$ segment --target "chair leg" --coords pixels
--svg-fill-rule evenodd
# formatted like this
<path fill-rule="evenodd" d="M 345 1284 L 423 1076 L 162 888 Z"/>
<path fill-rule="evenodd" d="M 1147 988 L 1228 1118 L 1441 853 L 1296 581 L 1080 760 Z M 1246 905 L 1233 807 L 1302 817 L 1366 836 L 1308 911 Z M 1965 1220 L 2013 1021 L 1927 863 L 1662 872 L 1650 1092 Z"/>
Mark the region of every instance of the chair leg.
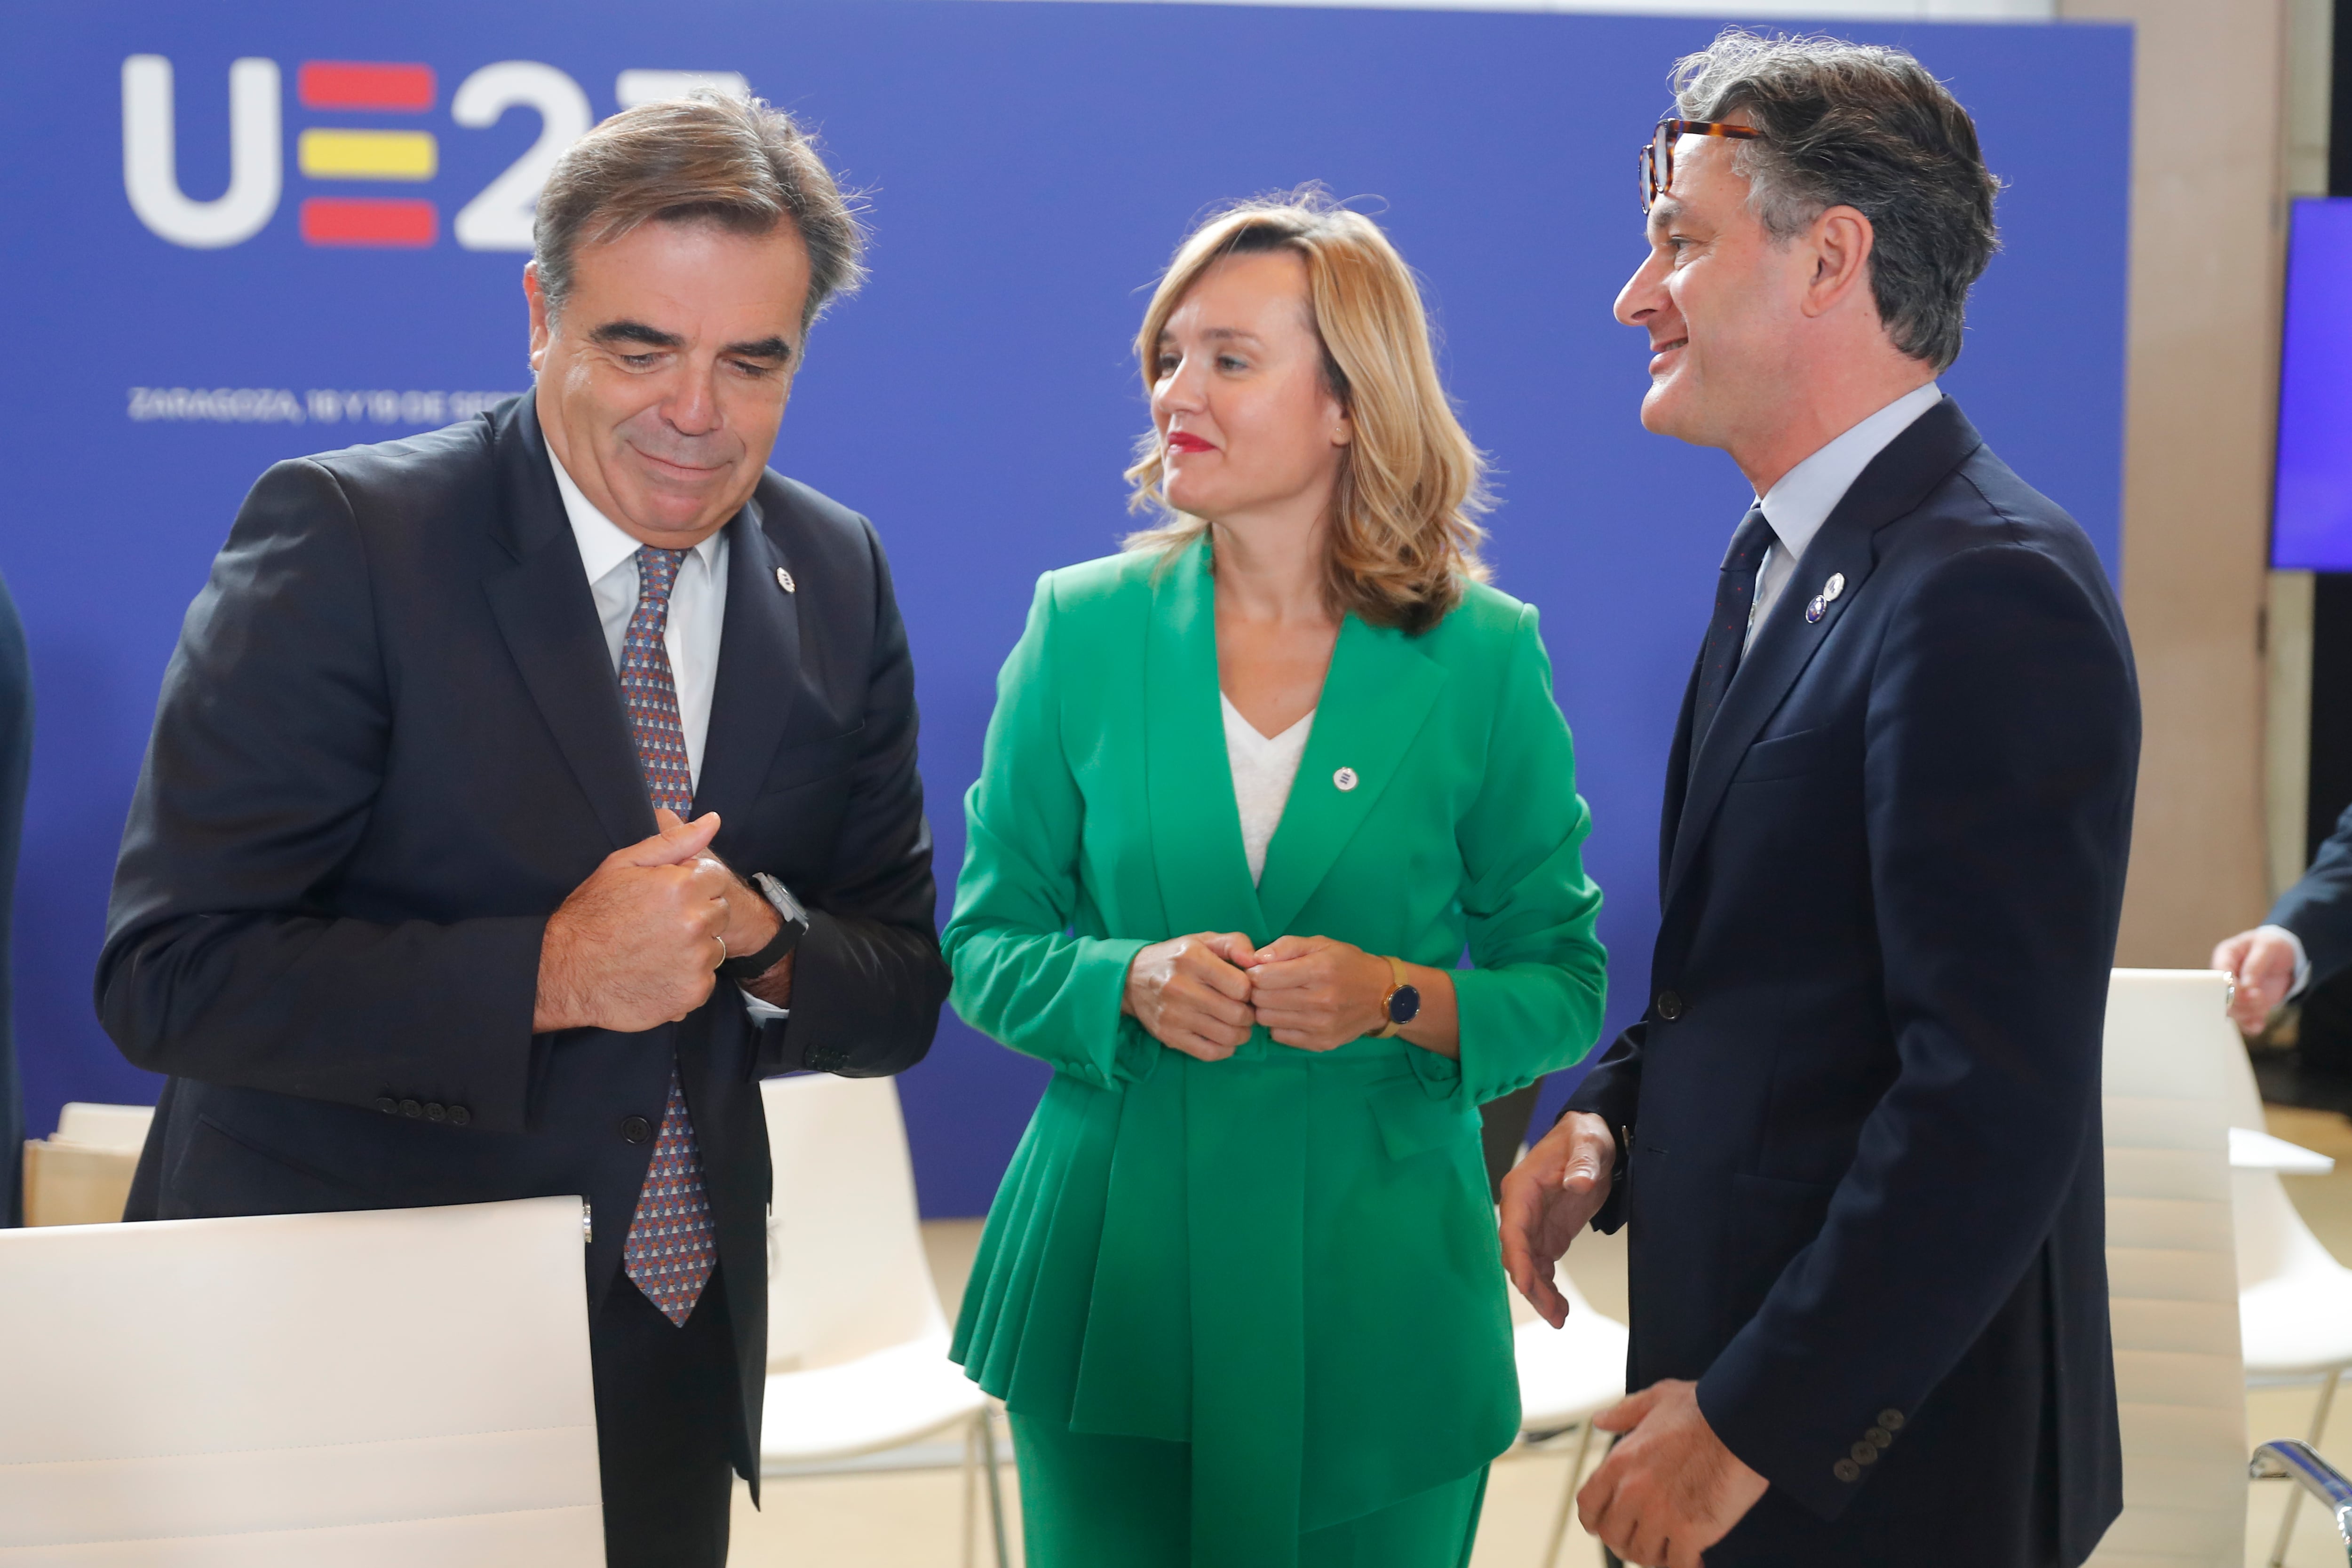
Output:
<path fill-rule="evenodd" d="M 2338 1368 L 2330 1371 L 2322 1385 L 2307 1441 L 2314 1449 L 2318 1448 L 2325 1430 L 2342 1370 Z M 2269 1560 L 2269 1568 L 2282 1568 L 2302 1496 L 2300 1486 L 2290 1489 L 2272 1555 Z"/>
<path fill-rule="evenodd" d="M 974 1568 L 977 1469 L 979 1460 L 980 1435 L 977 1426 L 967 1425 L 963 1437 L 961 1554 L 962 1568 Z M 980 1417 L 983 1422 L 987 1416 L 983 1409 Z"/>
<path fill-rule="evenodd" d="M 1551 1533 L 1539 1568 L 1556 1568 L 1562 1547 L 1591 1443 L 1592 1428 L 1588 1419 L 1583 1425 Z"/>
<path fill-rule="evenodd" d="M 994 1547 L 996 1568 L 1010 1568 L 996 1451 L 993 1438 L 992 1412 L 984 1406 L 980 1414 L 978 1429 Z"/>

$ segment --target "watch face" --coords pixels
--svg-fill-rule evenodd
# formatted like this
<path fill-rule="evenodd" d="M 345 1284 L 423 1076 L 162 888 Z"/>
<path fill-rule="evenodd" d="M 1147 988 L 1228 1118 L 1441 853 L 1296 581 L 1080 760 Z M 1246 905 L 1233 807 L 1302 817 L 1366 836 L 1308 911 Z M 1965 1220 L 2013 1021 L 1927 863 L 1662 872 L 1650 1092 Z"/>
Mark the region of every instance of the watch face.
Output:
<path fill-rule="evenodd" d="M 1417 1017 L 1421 1003 L 1418 988 L 1409 984 L 1396 988 L 1388 999 L 1388 1015 L 1392 1024 L 1400 1026 L 1411 1022 Z"/>

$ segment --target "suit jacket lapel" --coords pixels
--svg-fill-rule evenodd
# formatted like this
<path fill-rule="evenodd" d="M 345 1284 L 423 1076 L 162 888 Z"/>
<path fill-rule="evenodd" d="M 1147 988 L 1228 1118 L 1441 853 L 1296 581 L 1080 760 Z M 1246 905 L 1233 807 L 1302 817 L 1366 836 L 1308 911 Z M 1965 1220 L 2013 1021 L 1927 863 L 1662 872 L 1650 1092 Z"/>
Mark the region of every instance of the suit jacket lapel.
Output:
<path fill-rule="evenodd" d="M 1860 597 L 1876 561 L 1875 533 L 1914 509 L 1928 491 L 1982 442 L 1949 398 L 1945 398 L 1902 432 L 1859 476 L 1812 540 L 1741 663 L 1712 725 L 1687 762 L 1687 791 L 1682 803 L 1664 891 L 1669 902 L 1684 882 L 1739 761 L 1843 614 Z M 1808 620 L 1809 608 L 1833 573 L 1845 577 L 1841 595 L 1824 602 L 1818 619 Z M 1686 720 L 1677 749 L 1688 752 Z"/>
<path fill-rule="evenodd" d="M 1218 672 L 1213 586 L 1205 540 L 1190 547 L 1162 570 L 1146 642 L 1142 706 L 1146 735 L 1146 810 L 1165 915 L 1171 933 L 1239 930 L 1266 939 L 1258 897 L 1249 880 L 1223 731 Z"/>
<path fill-rule="evenodd" d="M 513 563 L 486 576 L 483 585 L 500 632 L 561 752 L 615 849 L 653 833 L 656 825 L 615 674 L 577 546 L 561 499 L 531 399 L 525 397 L 498 435 L 501 512 L 494 526 Z"/>
<path fill-rule="evenodd" d="M 751 801 L 783 737 L 798 686 L 800 636 L 796 592 L 783 591 L 777 572 L 790 564 L 765 528 L 756 498 L 727 525 L 730 563 L 720 655 L 694 806 L 698 814 L 716 810 L 730 825 Z"/>
<path fill-rule="evenodd" d="M 1350 613 L 1342 623 L 1302 762 L 1268 852 L 1257 894 L 1270 936 L 1286 933 L 1401 769 L 1447 680 L 1444 669 L 1420 653 L 1402 632 L 1372 628 Z M 1352 776 L 1353 783 L 1344 789 L 1339 780 Z"/>

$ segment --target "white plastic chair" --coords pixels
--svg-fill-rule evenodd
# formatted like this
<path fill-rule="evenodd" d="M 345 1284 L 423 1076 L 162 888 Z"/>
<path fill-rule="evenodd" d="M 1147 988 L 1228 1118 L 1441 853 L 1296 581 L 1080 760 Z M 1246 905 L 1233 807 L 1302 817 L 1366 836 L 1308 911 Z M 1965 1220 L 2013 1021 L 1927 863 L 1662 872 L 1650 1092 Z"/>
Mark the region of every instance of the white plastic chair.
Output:
<path fill-rule="evenodd" d="M 2231 1127 L 2236 1251 L 2243 1352 L 2247 1376 L 2275 1380 L 2318 1377 L 2320 1388 L 2306 1442 L 2315 1449 L 2320 1441 L 2341 1375 L 2352 1363 L 2352 1274 L 2313 1235 L 2281 1184 L 2281 1174 L 2320 1174 L 2334 1167 L 2329 1158 L 2267 1134 L 2256 1081 L 2242 1042 L 2231 1030 L 2214 1041 L 2225 1079 L 2225 1114 Z M 2280 1568 L 2303 1494 L 2290 1493 L 2270 1563 Z"/>
<path fill-rule="evenodd" d="M 604 1562 L 578 1197 L 450 1207 L 0 1230 L 0 1560 L 16 1568 L 573 1568 Z"/>
<path fill-rule="evenodd" d="M 2156 1568 L 2158 1564 L 2238 1568 L 2244 1559 L 2246 1436 L 2227 1133 L 2228 1082 L 2220 1045 L 2237 1041 L 2222 1009 L 2227 977 L 2212 972 L 2117 969 L 2111 979 L 2104 1053 L 2107 1257 L 2124 1465 L 2124 1510 L 2090 1561 L 2098 1568 Z"/>
<path fill-rule="evenodd" d="M 897 1448 L 958 1429 L 964 1438 L 964 1562 L 971 1562 L 976 1480 L 985 1489 L 998 1568 L 1008 1561 L 989 1400 L 947 1356 L 950 1336 L 922 1245 L 910 1158 L 893 1081 L 803 1074 L 761 1084 L 774 1176 L 769 1225 L 770 1310 L 768 1375 L 761 1445 L 762 1475 Z"/>
<path fill-rule="evenodd" d="M 1591 1417 L 1623 1399 L 1629 1334 L 1626 1326 L 1595 1310 L 1577 1289 L 1564 1266 L 1556 1269 L 1553 1281 L 1571 1309 L 1567 1322 L 1558 1331 L 1540 1320 L 1520 1324 L 1515 1331 L 1515 1347 L 1521 1401 L 1521 1440 L 1532 1445 L 1579 1428 L 1578 1442 L 1540 1568 L 1554 1568 L 1561 1551 L 1591 1444 Z"/>

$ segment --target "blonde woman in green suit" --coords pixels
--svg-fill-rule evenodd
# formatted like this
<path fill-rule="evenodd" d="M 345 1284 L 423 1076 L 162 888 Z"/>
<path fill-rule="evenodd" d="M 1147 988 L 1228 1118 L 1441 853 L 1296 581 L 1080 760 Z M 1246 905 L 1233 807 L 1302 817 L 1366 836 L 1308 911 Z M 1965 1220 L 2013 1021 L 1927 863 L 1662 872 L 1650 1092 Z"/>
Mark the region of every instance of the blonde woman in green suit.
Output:
<path fill-rule="evenodd" d="M 1605 967 L 1580 848 L 1590 827 L 1533 611 L 1482 583 L 1479 458 L 1447 406 L 1412 274 L 1369 219 L 1308 197 L 1244 204 L 1209 221 L 1177 253 L 1138 338 L 1156 425 L 1129 477 L 1167 519 L 1118 556 L 1046 574 L 1001 682 L 946 947 L 963 1018 L 1055 1071 L 994 1204 L 961 1313 L 953 1356 L 1011 1411 L 1032 1568 L 1453 1568 L 1467 1560 L 1489 1461 L 1514 1439 L 1518 1415 L 1510 1327 L 1475 1108 L 1585 1054 L 1599 1030 Z"/>

